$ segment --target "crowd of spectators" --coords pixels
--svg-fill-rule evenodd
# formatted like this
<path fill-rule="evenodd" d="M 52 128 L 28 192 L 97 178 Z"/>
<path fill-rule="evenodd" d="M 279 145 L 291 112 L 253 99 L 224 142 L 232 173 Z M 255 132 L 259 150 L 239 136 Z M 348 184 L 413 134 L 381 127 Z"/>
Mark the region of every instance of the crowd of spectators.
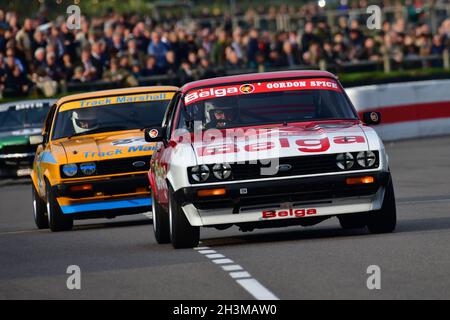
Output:
<path fill-rule="evenodd" d="M 192 80 L 213 77 L 221 70 L 238 72 L 246 67 L 262 71 L 274 68 L 287 68 L 303 65 L 317 66 L 321 60 L 331 64 L 371 60 L 380 61 L 386 53 L 398 62 L 406 58 L 442 53 L 450 45 L 450 18 L 440 19 L 436 32 L 432 34 L 429 22 L 425 17 L 420 15 L 420 1 L 415 1 L 411 6 L 416 6 L 406 18 L 402 8 L 389 20 L 383 22 L 381 30 L 368 30 L 364 20 L 344 14 L 337 17 L 334 25 L 330 26 L 326 19 L 321 19 L 322 9 L 318 7 L 317 2 L 296 7 L 278 6 L 250 8 L 242 13 L 247 24 L 233 25 L 230 16 L 224 15 L 221 24 L 207 22 L 207 13 L 200 19 L 191 19 L 186 24 L 176 20 L 156 21 L 140 14 L 121 14 L 111 9 L 105 15 L 94 17 L 82 16 L 80 29 L 70 30 L 65 19 L 48 21 L 41 16 L 31 17 L 20 17 L 14 12 L 0 11 L 0 95 L 4 91 L 16 96 L 26 95 L 36 88 L 48 96 L 55 94 L 64 84 L 99 81 L 111 81 L 129 85 L 138 85 L 140 79 L 157 75 L 173 75 L 174 84 L 179 85 Z M 286 31 L 274 30 L 268 27 L 271 20 L 275 21 L 279 13 L 302 18 L 295 30 Z M 258 29 L 252 24 L 257 14 L 261 17 Z"/>

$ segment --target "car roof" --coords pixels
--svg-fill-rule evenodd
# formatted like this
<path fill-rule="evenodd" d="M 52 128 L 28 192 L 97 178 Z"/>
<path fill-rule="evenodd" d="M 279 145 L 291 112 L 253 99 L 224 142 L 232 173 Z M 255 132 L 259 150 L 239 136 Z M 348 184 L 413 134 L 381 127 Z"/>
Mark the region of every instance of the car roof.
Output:
<path fill-rule="evenodd" d="M 71 101 L 81 100 L 91 98 L 95 98 L 108 96 L 121 95 L 125 95 L 132 94 L 150 92 L 167 92 L 176 91 L 180 88 L 173 86 L 143 86 L 141 87 L 136 87 L 115 89 L 90 92 L 70 95 L 61 98 L 57 101 L 58 106 L 66 102 Z"/>
<path fill-rule="evenodd" d="M 326 71 L 310 70 L 307 71 L 303 70 L 295 70 L 291 71 L 282 71 L 272 72 L 258 73 L 244 74 L 229 76 L 213 78 L 202 80 L 194 81 L 186 84 L 180 89 L 183 93 L 188 91 L 194 88 L 227 84 L 227 83 L 244 82 L 249 82 L 261 80 L 268 80 L 288 78 L 315 77 L 323 77 L 337 79 L 335 75 L 331 73 Z"/>

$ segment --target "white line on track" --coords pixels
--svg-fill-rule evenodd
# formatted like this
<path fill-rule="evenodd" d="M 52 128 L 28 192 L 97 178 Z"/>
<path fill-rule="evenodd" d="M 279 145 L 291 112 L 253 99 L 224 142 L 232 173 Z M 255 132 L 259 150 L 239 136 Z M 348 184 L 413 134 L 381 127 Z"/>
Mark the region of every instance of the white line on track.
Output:
<path fill-rule="evenodd" d="M 258 281 L 252 277 L 250 273 L 246 271 L 239 265 L 234 263 L 234 261 L 217 252 L 216 250 L 213 250 L 208 247 L 202 246 L 202 247 L 193 248 L 199 253 L 210 259 L 214 264 L 221 265 L 222 269 L 228 273 L 230 277 L 236 281 L 236 282 L 256 299 L 259 300 L 278 300 L 280 299 Z"/>
<path fill-rule="evenodd" d="M 37 229 L 35 230 L 24 230 L 12 231 L 0 232 L 0 235 L 10 235 L 19 234 L 34 233 L 38 233 L 47 232 L 48 230 L 43 229 L 39 230 Z"/>
<path fill-rule="evenodd" d="M 149 219 L 153 219 L 153 216 L 151 211 L 143 213 L 142 214 Z"/>

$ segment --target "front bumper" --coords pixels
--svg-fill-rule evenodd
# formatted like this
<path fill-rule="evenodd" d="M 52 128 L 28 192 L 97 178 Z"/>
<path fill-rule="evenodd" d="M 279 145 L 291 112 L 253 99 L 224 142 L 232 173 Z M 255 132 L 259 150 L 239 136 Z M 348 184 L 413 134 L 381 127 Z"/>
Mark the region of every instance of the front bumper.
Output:
<path fill-rule="evenodd" d="M 176 191 L 174 197 L 183 209 L 191 225 L 200 226 L 227 224 L 237 224 L 241 223 L 296 218 L 293 212 L 311 209 L 315 210 L 314 216 L 325 216 L 370 211 L 380 209 L 384 195 L 384 189 L 390 178 L 389 172 L 374 171 L 370 172 L 300 178 L 251 182 L 244 182 L 222 185 L 226 190 L 226 194 L 222 196 L 199 198 L 196 191 L 208 189 L 204 187 L 195 187 L 183 188 Z M 369 175 L 375 178 L 375 183 L 365 185 L 346 185 L 346 179 Z M 276 217 L 264 218 L 263 212 L 272 211 L 277 213 Z M 306 213 L 303 217 L 310 217 Z"/>
<path fill-rule="evenodd" d="M 112 177 L 108 179 L 92 180 L 82 180 L 74 182 L 57 184 L 52 188 L 63 213 L 64 214 L 76 215 L 80 218 L 86 218 L 98 216 L 111 216 L 140 213 L 144 212 L 151 211 L 151 202 L 148 177 L 144 174 L 121 177 Z M 79 191 L 73 191 L 72 187 L 84 186 L 82 185 L 91 185 L 92 189 Z"/>

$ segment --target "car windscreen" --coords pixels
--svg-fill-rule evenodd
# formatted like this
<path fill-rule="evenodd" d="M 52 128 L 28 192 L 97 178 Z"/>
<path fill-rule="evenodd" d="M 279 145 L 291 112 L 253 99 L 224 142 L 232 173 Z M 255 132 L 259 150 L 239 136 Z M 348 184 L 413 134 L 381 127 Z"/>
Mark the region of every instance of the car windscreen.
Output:
<path fill-rule="evenodd" d="M 227 128 L 282 123 L 289 123 L 320 120 L 343 119 L 358 119 L 353 108 L 336 81 L 329 79 L 304 79 L 298 80 L 275 81 L 233 85 L 222 87 L 204 88 L 192 91 L 185 95 L 183 102 L 184 103 L 178 124 L 178 128 L 186 128 L 189 121 L 199 128 L 199 123 L 203 129 L 214 128 Z"/>
<path fill-rule="evenodd" d="M 29 128 L 38 128 L 42 127 L 43 123 L 48 112 L 50 107 L 50 103 L 20 103 L 22 104 L 4 105 L 0 106 L 0 131 L 5 132 Z"/>
<path fill-rule="evenodd" d="M 123 103 L 93 107 L 87 107 L 75 108 L 58 112 L 55 122 L 53 132 L 52 139 L 58 139 L 68 137 L 75 135 L 83 135 L 104 132 L 140 129 L 161 124 L 165 111 L 170 100 L 159 100 L 155 101 Z"/>

